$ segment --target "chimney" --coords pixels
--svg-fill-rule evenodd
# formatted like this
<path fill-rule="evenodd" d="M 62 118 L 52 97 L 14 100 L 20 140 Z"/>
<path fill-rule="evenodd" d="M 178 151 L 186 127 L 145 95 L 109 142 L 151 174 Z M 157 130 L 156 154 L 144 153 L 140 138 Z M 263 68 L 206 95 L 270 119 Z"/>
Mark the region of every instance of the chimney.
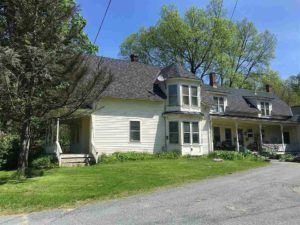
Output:
<path fill-rule="evenodd" d="M 138 62 L 138 56 L 134 54 L 131 54 L 130 56 L 131 62 Z"/>
<path fill-rule="evenodd" d="M 266 88 L 266 92 L 271 93 L 272 93 L 272 85 L 267 84 L 265 87 Z"/>
<path fill-rule="evenodd" d="M 217 88 L 216 75 L 214 72 L 211 72 L 209 75 L 210 86 L 214 88 Z"/>

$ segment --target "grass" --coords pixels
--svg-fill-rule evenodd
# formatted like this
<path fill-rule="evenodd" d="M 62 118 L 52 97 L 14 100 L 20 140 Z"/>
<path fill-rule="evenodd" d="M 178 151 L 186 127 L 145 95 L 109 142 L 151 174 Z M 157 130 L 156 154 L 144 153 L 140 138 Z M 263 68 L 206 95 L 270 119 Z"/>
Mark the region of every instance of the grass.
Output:
<path fill-rule="evenodd" d="M 144 192 L 157 189 L 159 187 L 182 184 L 180 183 L 217 176 L 266 165 L 267 163 L 261 161 L 239 160 L 219 162 L 214 162 L 210 159 L 206 158 L 189 159 L 183 158 L 175 160 L 158 160 L 127 162 L 121 162 L 96 165 L 88 167 L 66 168 L 55 168 L 44 172 L 43 176 L 17 181 L 10 178 L 13 172 L 0 171 L 0 214 L 6 214 L 21 213 L 61 207 L 74 207 L 92 200 L 116 198 Z"/>

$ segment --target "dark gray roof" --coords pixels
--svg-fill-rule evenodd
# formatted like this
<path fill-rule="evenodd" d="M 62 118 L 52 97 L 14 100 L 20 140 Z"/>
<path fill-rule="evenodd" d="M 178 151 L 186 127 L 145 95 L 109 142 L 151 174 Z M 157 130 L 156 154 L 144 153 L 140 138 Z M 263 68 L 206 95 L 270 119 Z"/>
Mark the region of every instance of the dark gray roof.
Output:
<path fill-rule="evenodd" d="M 291 108 L 291 109 L 293 113 L 293 117 L 291 119 L 292 121 L 300 123 L 300 106 L 295 106 Z"/>
<path fill-rule="evenodd" d="M 256 115 L 259 111 L 256 106 L 255 100 L 269 100 L 272 104 L 272 117 L 291 117 L 292 113 L 290 107 L 282 100 L 272 93 L 264 92 L 255 92 L 250 90 L 244 89 L 240 89 L 221 87 L 214 88 L 208 85 L 204 85 L 204 88 L 206 91 L 215 92 L 226 95 L 227 97 L 228 105 L 225 111 L 225 114 L 233 114 L 237 113 L 244 114 L 251 114 Z"/>
<path fill-rule="evenodd" d="M 96 67 L 100 63 L 101 67 L 108 69 L 112 75 L 112 81 L 101 95 L 102 96 L 106 96 L 120 98 L 134 99 L 157 100 L 164 100 L 159 94 L 154 85 L 153 85 L 156 78 L 160 71 L 159 67 L 148 65 L 136 62 L 132 62 L 123 60 L 94 56 L 89 57 L 89 62 L 91 67 Z"/>
<path fill-rule="evenodd" d="M 167 79 L 168 78 L 184 78 L 195 79 L 199 80 L 194 74 L 188 71 L 181 65 L 177 63 L 174 63 L 170 65 L 163 68 L 160 73 L 163 77 Z"/>

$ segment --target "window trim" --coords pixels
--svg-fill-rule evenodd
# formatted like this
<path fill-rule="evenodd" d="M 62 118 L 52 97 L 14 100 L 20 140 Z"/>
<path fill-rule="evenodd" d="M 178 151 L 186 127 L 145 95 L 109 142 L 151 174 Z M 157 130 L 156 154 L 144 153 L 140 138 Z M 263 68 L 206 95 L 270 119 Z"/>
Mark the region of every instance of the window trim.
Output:
<path fill-rule="evenodd" d="M 190 90 L 191 95 L 190 97 L 191 99 L 190 103 L 191 101 L 191 106 L 194 107 L 199 107 L 199 97 L 198 90 L 198 86 L 191 85 L 190 88 L 191 92 Z M 193 103 L 193 98 L 196 98 L 197 102 L 197 103 L 195 106 Z M 196 90 L 196 95 L 193 95 L 193 90 L 192 92 L 193 88 L 197 89 Z"/>
<path fill-rule="evenodd" d="M 182 121 L 182 133 L 181 131 L 182 135 L 183 145 L 201 145 L 200 139 L 201 133 L 200 129 L 200 125 L 199 121 L 194 121 L 190 120 L 192 121 Z M 197 143 L 193 141 L 193 134 L 196 133 L 198 134 L 198 141 Z M 184 127 L 184 123 L 188 123 L 189 125 L 189 132 L 185 132 Z M 193 127 L 193 123 L 197 123 L 198 125 L 198 132 L 194 132 Z M 184 137 L 185 133 L 188 133 L 189 135 L 189 142 L 185 142 Z"/>
<path fill-rule="evenodd" d="M 179 94 L 178 95 L 179 91 L 178 88 L 178 84 L 170 84 L 167 86 L 168 92 L 168 106 L 177 106 L 179 105 L 178 101 L 179 103 L 178 99 L 180 98 L 178 98 Z M 174 104 L 170 104 L 170 96 L 175 97 L 175 95 L 170 95 L 170 86 L 175 86 L 176 88 L 176 103 Z"/>
<path fill-rule="evenodd" d="M 270 117 L 271 115 L 271 104 L 269 102 L 265 101 L 261 101 L 260 104 L 260 108 L 261 116 L 264 117 Z M 265 106 L 269 105 L 268 106 L 268 107 Z M 267 113 L 268 111 L 268 115 Z"/>
<path fill-rule="evenodd" d="M 168 121 L 168 140 L 169 144 L 179 144 L 180 142 L 180 130 L 179 121 Z M 171 133 L 177 133 L 177 143 L 172 143 L 170 142 L 171 138 L 170 139 L 171 134 L 170 136 Z M 177 123 L 177 132 L 170 132 L 170 123 Z"/>
<path fill-rule="evenodd" d="M 213 100 L 214 102 L 213 106 L 217 106 L 216 107 L 216 110 L 213 109 L 212 111 L 213 113 L 217 113 L 222 114 L 220 113 L 225 113 L 225 97 L 223 96 L 213 96 Z M 219 106 L 221 105 L 220 102 L 221 97 L 223 99 L 223 103 L 222 105 L 223 111 L 221 111 L 218 109 L 222 107 Z M 215 105 L 215 98 L 217 98 L 217 104 Z"/>
<path fill-rule="evenodd" d="M 185 84 L 182 84 L 181 87 L 181 91 L 182 105 L 186 106 L 190 106 L 191 105 L 190 96 L 191 95 L 190 90 L 190 86 Z M 186 94 L 188 95 L 184 94 L 183 89 L 184 87 L 187 88 L 188 94 Z M 187 97 L 188 100 L 188 104 L 185 104 L 184 101 L 184 97 Z"/>
<path fill-rule="evenodd" d="M 142 121 L 140 120 L 129 120 L 129 142 L 132 143 L 141 143 L 142 135 L 141 129 L 142 125 Z M 131 131 L 132 133 L 131 126 L 131 122 L 139 122 L 139 140 L 132 140 L 131 137 Z M 133 130 L 133 132 L 137 132 L 137 130 Z"/>

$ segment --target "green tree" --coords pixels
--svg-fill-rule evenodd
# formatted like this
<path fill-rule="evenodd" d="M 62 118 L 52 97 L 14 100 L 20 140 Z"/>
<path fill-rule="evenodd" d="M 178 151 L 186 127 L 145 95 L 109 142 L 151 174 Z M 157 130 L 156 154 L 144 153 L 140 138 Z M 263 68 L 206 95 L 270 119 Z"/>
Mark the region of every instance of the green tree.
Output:
<path fill-rule="evenodd" d="M 180 15 L 178 10 L 173 6 L 166 6 L 162 8 L 160 20 L 158 21 L 157 25 L 149 28 L 141 28 L 139 32 L 132 34 L 125 40 L 121 46 L 121 54 L 125 59 L 132 53 L 139 54 L 139 60 L 145 63 L 157 65 L 161 66 L 169 64 L 176 61 L 185 65 L 192 73 L 196 74 L 203 79 L 215 58 L 219 54 L 222 47 L 226 47 L 229 42 L 231 34 L 231 25 L 228 20 L 221 16 L 222 12 L 218 1 L 213 1 L 207 10 L 192 7 L 187 10 L 183 18 Z"/>
<path fill-rule="evenodd" d="M 214 69 L 220 75 L 222 84 L 231 87 L 243 87 L 248 86 L 248 80 L 253 76 L 262 75 L 268 72 L 270 62 L 274 57 L 276 39 L 274 35 L 267 31 L 260 33 L 258 32 L 253 23 L 249 22 L 245 19 L 240 22 L 236 22 L 233 30 L 233 34 L 229 48 L 223 48 L 222 54 L 217 58 Z"/>
<path fill-rule="evenodd" d="M 10 121 L 18 131 L 20 138 L 20 153 L 18 163 L 18 170 L 23 176 L 28 165 L 28 154 L 30 147 L 30 141 L 32 137 L 32 129 L 36 121 L 44 120 L 49 113 L 60 109 L 64 116 L 71 114 L 85 102 L 94 98 L 104 89 L 109 80 L 109 73 L 96 64 L 97 70 L 88 71 L 87 55 L 94 53 L 98 49 L 89 40 L 83 30 L 86 21 L 79 13 L 76 3 L 72 0 L 0 0 L 0 115 L 5 122 Z M 85 76 L 88 72 L 92 76 Z"/>
<path fill-rule="evenodd" d="M 222 5 L 222 1 L 218 0 L 211 0 L 206 10 L 193 7 L 189 8 L 183 17 L 181 17 L 178 10 L 173 6 L 162 8 L 161 17 L 156 25 L 148 28 L 142 28 L 125 39 L 121 46 L 120 53 L 124 58 L 128 58 L 131 53 L 138 54 L 141 62 L 151 64 L 162 66 L 178 61 L 185 65 L 190 71 L 198 76 L 203 80 L 209 71 L 215 71 L 219 76 L 221 85 L 232 87 L 246 87 L 250 86 L 252 76 L 262 76 L 267 70 L 271 60 L 274 56 L 276 41 L 274 35 L 267 31 L 261 33 L 257 31 L 253 23 L 249 22 L 245 19 L 239 22 L 233 22 L 228 19 Z"/>

